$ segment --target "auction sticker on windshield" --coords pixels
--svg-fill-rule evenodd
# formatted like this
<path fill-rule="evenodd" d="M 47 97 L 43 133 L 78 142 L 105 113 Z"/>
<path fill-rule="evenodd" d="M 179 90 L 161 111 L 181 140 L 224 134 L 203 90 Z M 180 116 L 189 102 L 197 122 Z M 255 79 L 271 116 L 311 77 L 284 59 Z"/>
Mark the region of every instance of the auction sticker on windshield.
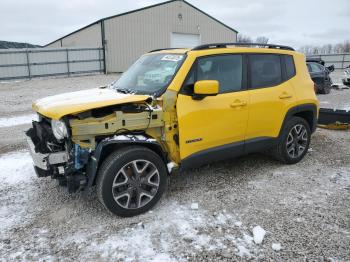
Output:
<path fill-rule="evenodd" d="M 166 55 L 162 57 L 161 60 L 166 61 L 170 61 L 177 62 L 181 60 L 183 56 L 181 55 Z"/>

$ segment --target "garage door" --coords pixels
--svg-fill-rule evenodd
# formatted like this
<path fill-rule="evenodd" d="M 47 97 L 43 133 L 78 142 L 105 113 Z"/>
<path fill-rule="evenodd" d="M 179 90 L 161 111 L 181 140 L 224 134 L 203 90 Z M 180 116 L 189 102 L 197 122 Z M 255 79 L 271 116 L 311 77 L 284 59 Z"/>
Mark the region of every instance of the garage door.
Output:
<path fill-rule="evenodd" d="M 200 35 L 198 34 L 192 34 L 176 33 L 172 33 L 171 36 L 171 47 L 174 48 L 180 47 L 187 48 L 191 48 L 195 46 L 200 45 Z"/>

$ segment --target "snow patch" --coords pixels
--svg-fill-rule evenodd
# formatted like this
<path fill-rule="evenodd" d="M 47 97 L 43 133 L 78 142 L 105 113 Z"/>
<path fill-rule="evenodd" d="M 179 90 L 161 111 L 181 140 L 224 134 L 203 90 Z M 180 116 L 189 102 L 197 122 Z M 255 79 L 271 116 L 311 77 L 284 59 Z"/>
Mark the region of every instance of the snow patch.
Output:
<path fill-rule="evenodd" d="M 246 231 L 242 229 L 237 230 L 234 225 L 235 220 L 230 214 L 226 213 L 212 216 L 202 209 L 193 212 L 191 207 L 172 201 L 154 211 L 150 218 L 143 217 L 142 222 L 138 222 L 127 228 L 115 231 L 111 231 L 106 237 L 100 238 L 91 242 L 89 235 L 99 235 L 99 232 L 89 232 L 85 238 L 78 234 L 70 236 L 69 241 L 65 239 L 64 245 L 70 245 L 71 241 L 76 244 L 84 246 L 83 252 L 80 252 L 80 260 L 87 258 L 94 260 L 94 254 L 98 254 L 102 260 L 113 258 L 113 260 L 130 261 L 186 261 L 188 256 L 189 257 L 205 250 L 209 252 L 222 252 L 222 250 L 235 250 L 235 255 L 241 257 L 253 255 L 256 247 Z M 243 235 L 242 239 L 236 237 L 236 235 Z M 157 219 L 153 218 L 154 213 L 157 213 Z M 234 256 L 234 252 L 230 255 Z"/>
<path fill-rule="evenodd" d="M 0 128 L 3 127 L 7 127 L 20 125 L 27 124 L 31 123 L 32 121 L 37 119 L 37 115 L 35 114 L 31 114 L 29 115 L 23 115 L 15 117 L 5 118 L 0 118 Z"/>
<path fill-rule="evenodd" d="M 238 248 L 238 252 L 237 255 L 241 257 L 247 256 L 248 257 L 252 256 L 251 255 L 247 248 L 246 247 L 242 245 L 238 245 L 237 248 Z"/>
<path fill-rule="evenodd" d="M 199 206 L 198 203 L 192 203 L 191 205 L 191 209 L 194 210 L 198 210 Z"/>
<path fill-rule="evenodd" d="M 263 241 L 264 237 L 266 233 L 266 232 L 263 228 L 259 226 L 255 226 L 253 229 L 253 238 L 255 243 L 257 244 L 261 244 Z"/>
<path fill-rule="evenodd" d="M 0 180 L 2 184 L 15 185 L 19 183 L 23 183 L 31 181 L 35 176 L 31 158 L 29 152 L 15 152 L 17 153 L 12 153 L 0 156 Z"/>
<path fill-rule="evenodd" d="M 275 251 L 280 251 L 281 249 L 281 244 L 279 243 L 273 243 L 272 245 L 272 249 Z"/>
<path fill-rule="evenodd" d="M 32 161 L 29 152 L 17 152 L 0 156 L 0 203 L 2 203 L 0 206 L 0 232 L 4 232 L 13 227 L 21 224 L 23 225 L 24 218 L 29 218 L 32 214 L 27 212 L 31 196 L 34 194 L 35 190 L 32 182 L 35 178 L 35 173 L 32 165 Z M 6 204 L 10 200 L 11 200 L 10 204 Z"/>
<path fill-rule="evenodd" d="M 242 226 L 242 222 L 240 221 L 236 221 L 234 224 L 235 226 L 240 227 Z"/>
<path fill-rule="evenodd" d="M 80 247 L 79 260 L 94 260 L 147 261 L 182 261 L 205 250 L 209 252 L 221 252 L 228 250 L 225 255 L 235 255 L 240 257 L 253 256 L 256 252 L 257 247 L 245 227 L 236 227 L 242 225 L 241 221 L 236 220 L 232 214 L 224 210 L 214 216 L 208 213 L 204 208 L 198 209 L 195 202 L 191 203 L 196 209 L 195 213 L 188 204 L 181 205 L 173 201 L 168 201 L 166 204 L 141 216 L 139 221 L 124 228 L 110 228 L 107 234 L 103 233 L 104 226 L 98 227 L 88 231 L 82 229 L 75 232 L 70 232 L 66 237 L 62 236 L 62 249 L 69 248 L 72 244 Z M 0 189 L 8 193 L 0 194 L 0 203 L 6 203 L 8 198 L 12 199 L 11 205 L 4 205 L 0 207 L 0 231 L 7 232 L 14 227 L 30 221 L 34 216 L 30 202 L 33 201 L 32 195 L 37 191 L 35 173 L 33 169 L 30 154 L 26 152 L 18 152 L 0 156 Z M 56 220 L 60 218 L 60 213 L 64 213 L 64 218 L 69 210 L 65 207 L 52 214 Z M 47 235 L 44 231 L 38 235 Z M 16 187 L 16 191 L 11 188 Z"/>
<path fill-rule="evenodd" d="M 167 165 L 168 172 L 171 173 L 173 168 L 177 166 L 178 165 L 174 162 L 169 162 Z"/>

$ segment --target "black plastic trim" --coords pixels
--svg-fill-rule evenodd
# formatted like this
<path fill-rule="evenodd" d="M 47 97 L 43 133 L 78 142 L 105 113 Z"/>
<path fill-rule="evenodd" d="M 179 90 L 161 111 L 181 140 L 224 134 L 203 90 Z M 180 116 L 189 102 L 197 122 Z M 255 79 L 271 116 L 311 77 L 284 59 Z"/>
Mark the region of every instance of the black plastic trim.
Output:
<path fill-rule="evenodd" d="M 220 146 L 195 153 L 187 157 L 181 161 L 181 169 L 185 169 L 198 167 L 207 164 L 223 160 L 237 157 L 256 152 L 260 152 L 270 148 L 274 146 L 277 142 L 279 138 L 267 137 L 260 137 L 258 138 L 250 139 L 245 141 L 237 142 Z"/>
<path fill-rule="evenodd" d="M 91 156 L 90 155 L 89 161 L 87 167 L 88 185 L 86 186 L 90 187 L 93 185 L 97 174 L 98 168 L 99 167 L 101 163 L 100 159 L 103 151 L 106 146 L 114 144 L 115 145 L 141 145 L 145 146 L 150 145 L 155 146 L 157 147 L 159 152 L 162 152 L 162 158 L 165 162 L 167 158 L 166 154 L 163 150 L 160 144 L 152 140 L 116 140 L 110 139 L 112 140 L 105 140 L 100 142 Z"/>
<path fill-rule="evenodd" d="M 295 115 L 299 113 L 306 112 L 312 112 L 313 117 L 312 121 L 312 125 L 310 127 L 312 133 L 315 132 L 317 125 L 317 106 L 314 104 L 302 104 L 304 105 L 300 105 L 290 108 L 287 112 L 280 130 L 279 137 L 281 136 L 283 128 L 289 119 Z"/>
<path fill-rule="evenodd" d="M 216 147 L 201 151 L 193 154 L 185 158 L 181 162 L 181 169 L 184 169 L 198 167 L 207 164 L 227 159 L 236 157 L 244 154 L 244 141 L 240 142 L 237 142 Z"/>
<path fill-rule="evenodd" d="M 245 141 L 244 152 L 246 154 L 248 154 L 256 152 L 260 152 L 273 147 L 277 143 L 278 139 L 279 138 L 267 137 L 258 137 L 260 138 L 256 138 L 250 139 Z"/>
<path fill-rule="evenodd" d="M 318 124 L 324 125 L 333 124 L 337 122 L 350 124 L 350 111 L 342 110 L 336 110 L 325 108 L 320 108 L 319 115 Z"/>

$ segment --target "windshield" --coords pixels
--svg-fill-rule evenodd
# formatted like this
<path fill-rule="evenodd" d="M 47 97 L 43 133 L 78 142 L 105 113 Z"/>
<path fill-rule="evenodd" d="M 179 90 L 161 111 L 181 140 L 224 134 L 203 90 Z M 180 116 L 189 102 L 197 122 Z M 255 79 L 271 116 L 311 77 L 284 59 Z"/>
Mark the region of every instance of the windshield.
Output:
<path fill-rule="evenodd" d="M 168 86 L 174 75 L 184 59 L 184 55 L 174 54 L 149 54 L 141 57 L 117 80 L 110 86 L 120 92 L 127 93 L 158 95 Z"/>

